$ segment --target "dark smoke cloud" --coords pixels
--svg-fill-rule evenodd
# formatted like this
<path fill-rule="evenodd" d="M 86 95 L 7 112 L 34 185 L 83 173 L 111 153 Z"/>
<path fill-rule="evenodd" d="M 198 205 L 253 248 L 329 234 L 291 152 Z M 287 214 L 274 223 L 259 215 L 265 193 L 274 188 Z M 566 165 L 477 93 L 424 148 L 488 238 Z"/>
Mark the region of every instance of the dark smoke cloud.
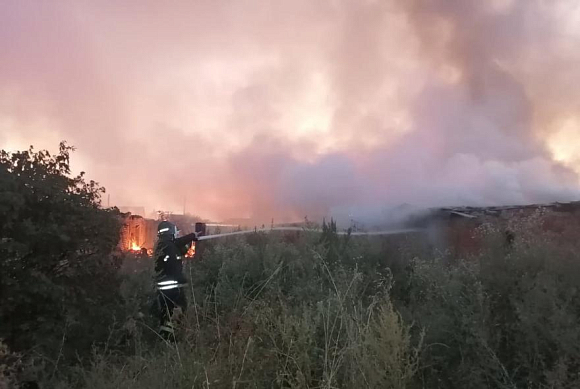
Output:
<path fill-rule="evenodd" d="M 203 0 L 166 4 L 154 1 L 114 2 L 63 1 L 59 3 L 4 1 L 0 8 L 0 146 L 12 148 L 33 144 L 54 149 L 58 140 L 66 139 L 79 148 L 75 163 L 108 188 L 113 204 L 181 211 L 185 200 L 189 211 L 214 218 L 253 217 L 262 221 L 321 217 L 331 214 L 367 219 L 388 217 L 390 209 L 406 202 L 419 207 L 456 204 L 491 205 L 568 200 L 580 197 L 578 177 L 580 166 L 573 145 L 580 147 L 580 89 L 578 12 L 571 1 L 549 3 L 538 0 L 467 0 L 228 2 Z"/>

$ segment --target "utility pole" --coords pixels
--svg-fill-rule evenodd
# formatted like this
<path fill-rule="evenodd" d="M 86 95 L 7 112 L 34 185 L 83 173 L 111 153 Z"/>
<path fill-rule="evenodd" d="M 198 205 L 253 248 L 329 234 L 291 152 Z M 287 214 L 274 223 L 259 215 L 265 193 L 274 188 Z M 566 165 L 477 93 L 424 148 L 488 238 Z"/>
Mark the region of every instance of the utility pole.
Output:
<path fill-rule="evenodd" d="M 110 194 L 108 194 L 107 201 L 107 208 L 110 208 Z"/>

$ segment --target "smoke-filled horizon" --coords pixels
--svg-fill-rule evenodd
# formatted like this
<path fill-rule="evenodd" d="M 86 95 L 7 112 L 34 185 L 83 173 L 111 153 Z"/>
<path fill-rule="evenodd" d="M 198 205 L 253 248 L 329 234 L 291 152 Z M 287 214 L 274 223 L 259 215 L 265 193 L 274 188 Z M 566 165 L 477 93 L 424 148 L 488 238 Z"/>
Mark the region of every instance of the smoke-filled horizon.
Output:
<path fill-rule="evenodd" d="M 74 170 L 82 170 L 106 187 L 113 205 L 180 211 L 186 198 L 188 212 L 214 219 L 233 217 L 286 220 L 337 214 L 368 215 L 406 203 L 416 206 L 522 204 L 580 199 L 580 36 L 580 7 L 575 1 L 507 0 L 415 0 L 179 1 L 168 3 L 153 1 L 69 1 L 49 2 L 8 0 L 0 4 L 0 147 L 10 150 L 32 146 L 56 150 L 61 139 L 77 147 L 72 161 Z"/>

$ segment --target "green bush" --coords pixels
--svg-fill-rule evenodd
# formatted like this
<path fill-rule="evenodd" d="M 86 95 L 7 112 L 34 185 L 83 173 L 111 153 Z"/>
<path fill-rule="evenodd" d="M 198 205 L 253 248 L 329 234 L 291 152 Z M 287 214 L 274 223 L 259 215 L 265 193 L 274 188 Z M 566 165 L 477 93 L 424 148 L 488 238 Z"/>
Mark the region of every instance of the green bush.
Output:
<path fill-rule="evenodd" d="M 83 173 L 75 177 L 70 176 L 69 159 L 72 148 L 62 143 L 58 154 L 52 155 L 46 151 L 29 150 L 15 153 L 0 151 L 0 290 L 2 297 L 0 301 L 0 336 L 11 350 L 21 352 L 56 370 L 59 365 L 75 361 L 84 355 L 89 355 L 93 343 L 107 340 L 113 316 L 119 306 L 117 260 L 112 254 L 119 238 L 120 223 L 117 212 L 100 208 L 100 199 L 103 189 L 93 181 L 85 181 Z"/>
<path fill-rule="evenodd" d="M 444 258 L 413 261 L 413 273 L 408 279 L 408 295 L 401 298 L 404 317 L 426 331 L 425 346 L 421 361 L 423 383 L 429 387 L 454 388 L 568 388 L 579 387 L 578 364 L 580 360 L 580 306 L 577 283 L 580 272 L 580 261 L 575 247 L 564 247 L 551 240 L 548 236 L 536 233 L 531 236 L 526 228 L 517 232 L 519 237 L 512 249 L 506 249 L 502 242 L 503 236 L 489 227 L 484 233 L 487 242 L 482 253 L 475 257 L 461 260 L 452 265 Z"/>

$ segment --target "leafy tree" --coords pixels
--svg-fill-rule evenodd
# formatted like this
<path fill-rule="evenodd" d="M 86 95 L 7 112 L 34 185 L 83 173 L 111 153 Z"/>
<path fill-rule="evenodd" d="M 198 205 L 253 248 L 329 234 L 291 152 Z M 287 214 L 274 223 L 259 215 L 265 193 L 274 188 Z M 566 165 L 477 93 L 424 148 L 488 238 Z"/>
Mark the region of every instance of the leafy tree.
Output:
<path fill-rule="evenodd" d="M 0 151 L 0 295 L 0 335 L 12 350 L 28 350 L 32 347 L 42 350 L 59 351 L 58 358 L 70 348 L 71 355 L 78 353 L 80 348 L 90 349 L 90 342 L 100 337 L 98 323 L 104 323 L 110 315 L 106 308 L 117 298 L 117 280 L 113 252 L 118 242 L 121 223 L 117 210 L 106 210 L 100 207 L 100 198 L 105 189 L 92 180 L 86 181 L 83 173 L 71 177 L 70 154 L 75 149 L 62 141 L 58 154 L 53 155 L 46 151 L 35 151 L 32 146 L 26 151 L 12 152 Z"/>

